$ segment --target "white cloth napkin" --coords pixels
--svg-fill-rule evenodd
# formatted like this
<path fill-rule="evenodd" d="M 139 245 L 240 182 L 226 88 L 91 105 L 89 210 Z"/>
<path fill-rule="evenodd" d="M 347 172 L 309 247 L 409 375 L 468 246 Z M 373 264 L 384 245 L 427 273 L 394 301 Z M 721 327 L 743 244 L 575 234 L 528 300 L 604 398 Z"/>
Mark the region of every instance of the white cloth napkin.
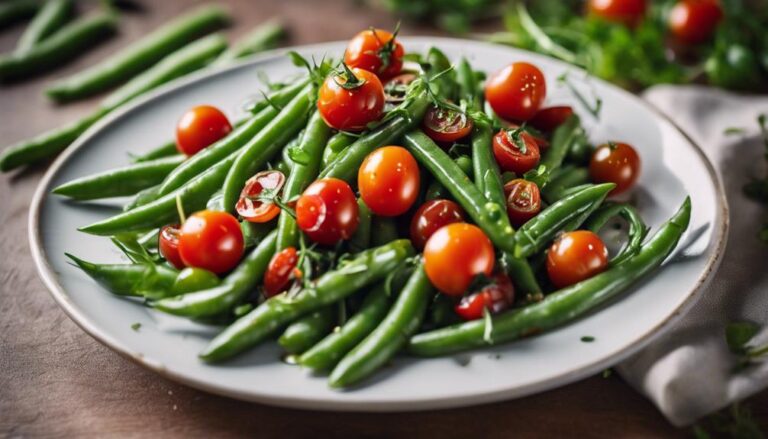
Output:
<path fill-rule="evenodd" d="M 726 191 L 730 209 L 730 233 L 723 262 L 711 284 L 700 300 L 676 326 L 616 368 L 631 385 L 651 399 L 671 422 L 678 426 L 688 425 L 703 416 L 749 396 L 768 386 L 768 360 L 735 373 L 736 358 L 729 350 L 725 340 L 725 326 L 732 321 L 752 321 L 762 326 L 755 340 L 762 345 L 768 342 L 768 244 L 759 240 L 756 235 L 768 217 L 768 210 L 743 195 L 742 188 L 751 176 L 765 176 L 765 150 L 756 120 L 759 113 L 768 114 L 768 97 L 738 95 L 711 88 L 696 86 L 656 86 L 646 91 L 643 97 L 663 111 L 700 145 L 720 174 Z M 725 130 L 732 127 L 745 129 L 742 135 L 725 134 Z"/>

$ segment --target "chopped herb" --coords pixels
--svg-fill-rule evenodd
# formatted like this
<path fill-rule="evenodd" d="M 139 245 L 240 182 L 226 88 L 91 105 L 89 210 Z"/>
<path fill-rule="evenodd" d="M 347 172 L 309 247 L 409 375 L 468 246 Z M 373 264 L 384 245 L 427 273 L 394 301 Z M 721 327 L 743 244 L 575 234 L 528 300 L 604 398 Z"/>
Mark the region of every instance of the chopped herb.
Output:
<path fill-rule="evenodd" d="M 613 372 L 611 368 L 606 368 L 608 369 L 604 369 L 601 374 L 602 378 L 609 378 L 612 374 Z"/>
<path fill-rule="evenodd" d="M 588 343 L 594 342 L 595 341 L 595 337 L 591 336 L 582 336 L 580 340 L 583 342 Z"/>
<path fill-rule="evenodd" d="M 726 128 L 723 132 L 724 135 L 728 136 L 737 135 L 741 135 L 745 134 L 746 130 L 744 128 L 738 127 L 728 127 L 730 128 Z"/>
<path fill-rule="evenodd" d="M 136 322 L 131 325 L 131 329 L 137 332 L 140 328 L 141 327 L 141 323 Z"/>

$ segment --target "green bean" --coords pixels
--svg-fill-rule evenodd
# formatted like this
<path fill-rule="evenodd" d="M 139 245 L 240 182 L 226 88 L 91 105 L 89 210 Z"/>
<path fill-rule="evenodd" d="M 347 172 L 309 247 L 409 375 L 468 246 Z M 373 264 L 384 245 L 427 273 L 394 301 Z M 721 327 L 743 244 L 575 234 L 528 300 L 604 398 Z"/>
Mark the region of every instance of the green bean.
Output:
<path fill-rule="evenodd" d="M 40 8 L 40 1 L 36 0 L 8 0 L 0 4 L 0 29 L 3 29 L 9 25 L 14 23 L 34 16 Z"/>
<path fill-rule="evenodd" d="M 331 137 L 326 146 L 323 152 L 322 161 L 322 167 L 323 169 L 329 166 L 329 164 L 335 160 L 337 156 L 356 140 L 355 137 L 349 135 L 343 132 L 339 132 Z"/>
<path fill-rule="evenodd" d="M 225 49 L 226 41 L 221 35 L 212 35 L 191 44 L 168 56 L 162 61 L 135 78 L 106 98 L 94 113 L 63 128 L 55 129 L 31 139 L 6 148 L 0 155 L 0 171 L 6 171 L 53 156 L 64 149 L 89 127 L 106 114 L 130 100 L 156 87 L 204 66 L 218 53 Z"/>
<path fill-rule="evenodd" d="M 260 282 L 275 251 L 276 233 L 272 232 L 258 244 L 229 275 L 227 275 L 220 285 L 208 289 L 197 291 L 166 299 L 159 300 L 151 304 L 154 308 L 170 314 L 191 317 L 206 317 L 215 316 L 235 308 Z"/>
<path fill-rule="evenodd" d="M 370 210 L 360 197 L 357 202 L 358 206 L 358 211 L 359 221 L 356 229 L 349 241 L 349 247 L 352 252 L 359 252 L 368 248 L 371 242 L 372 228 L 372 215 Z"/>
<path fill-rule="evenodd" d="M 67 147 L 93 124 L 107 112 L 102 109 L 98 109 L 89 116 L 59 128 L 46 132 L 35 137 L 15 144 L 8 147 L 0 153 L 0 171 L 5 172 L 26 165 L 49 158 Z"/>
<path fill-rule="evenodd" d="M 419 328 L 434 290 L 421 264 L 420 263 L 400 293 L 395 303 L 381 323 L 358 345 L 341 360 L 330 375 L 329 382 L 330 386 L 335 388 L 348 387 L 369 376 L 393 358 L 400 349 L 407 344 L 409 339 Z"/>
<path fill-rule="evenodd" d="M 98 173 L 73 180 L 53 189 L 53 193 L 78 200 L 87 200 L 132 195 L 142 190 L 158 184 L 175 168 L 187 158 L 181 154 L 152 161 L 148 161 Z"/>
<path fill-rule="evenodd" d="M 450 192 L 437 180 L 432 180 L 427 188 L 425 195 L 425 200 L 442 199 L 450 198 Z M 460 169 L 469 177 L 471 177 L 473 172 L 473 165 L 474 161 L 464 156 L 460 156 L 454 160 Z"/>
<path fill-rule="evenodd" d="M 574 194 L 564 198 L 549 206 L 523 225 L 514 236 L 513 242 L 515 249 L 513 255 L 519 258 L 528 257 L 541 250 L 560 232 L 566 229 L 568 225 L 578 227 L 593 211 L 597 209 L 611 190 L 616 186 L 612 182 L 590 186 Z"/>
<path fill-rule="evenodd" d="M 456 68 L 456 76 L 460 89 L 460 94 L 462 98 L 466 100 L 469 105 L 478 111 L 482 111 L 481 100 L 481 94 L 483 93 L 478 92 L 478 86 L 474 71 L 466 58 L 461 57 Z"/>
<path fill-rule="evenodd" d="M 195 41 L 168 55 L 155 65 L 136 76 L 120 88 L 106 97 L 100 106 L 110 110 L 114 109 L 142 94 L 172 80 L 205 67 L 221 53 L 226 49 L 227 43 L 225 38 L 220 34 L 213 34 Z"/>
<path fill-rule="evenodd" d="M 235 45 L 223 53 L 219 57 L 213 65 L 223 65 L 235 60 L 241 58 L 260 52 L 277 47 L 277 43 L 285 37 L 287 33 L 285 28 L 279 20 L 273 19 L 260 25 L 237 41 Z"/>
<path fill-rule="evenodd" d="M 180 187 L 194 177 L 202 173 L 223 159 L 236 152 L 250 141 L 273 120 L 277 117 L 280 112 L 276 107 L 266 107 L 256 115 L 252 117 L 224 138 L 194 155 L 184 164 L 175 170 L 165 179 L 158 192 L 159 196 L 165 195 Z M 274 103 L 281 106 L 287 105 L 300 93 L 307 94 L 306 85 L 307 81 L 302 81 L 302 88 L 291 87 L 290 92 L 275 95 L 271 98 Z"/>
<path fill-rule="evenodd" d="M 101 13 L 78 19 L 64 27 L 53 35 L 26 51 L 0 56 L 0 80 L 10 80 L 30 77 L 70 60 L 83 52 L 85 48 L 92 46 L 96 42 L 103 41 L 104 37 L 115 32 L 117 25 L 117 19 L 113 14 Z"/>
<path fill-rule="evenodd" d="M 171 53 L 183 47 L 202 35 L 221 28 L 230 20 L 227 12 L 219 6 L 206 6 L 194 10 L 173 20 L 95 65 L 70 77 L 58 81 L 46 89 L 46 95 L 55 100 L 61 102 L 84 98 L 115 86 L 143 72 Z"/>
<path fill-rule="evenodd" d="M 393 218 L 373 215 L 371 221 L 371 245 L 376 246 L 384 245 L 399 238 L 399 234 L 397 228 L 397 224 Z"/>
<path fill-rule="evenodd" d="M 298 360 L 299 364 L 316 372 L 328 371 L 336 365 L 340 359 L 357 345 L 369 334 L 375 329 L 386 314 L 391 303 L 387 293 L 386 284 L 378 284 L 366 297 L 359 311 L 355 314 L 342 326 L 323 339 L 302 355 Z"/>
<path fill-rule="evenodd" d="M 482 121 L 476 121 L 473 129 L 472 136 L 473 176 L 475 184 L 488 201 L 495 203 L 506 208 L 506 198 L 500 176 L 498 165 L 493 155 L 492 146 L 492 140 L 493 134 L 489 125 Z"/>
<path fill-rule="evenodd" d="M 597 233 L 610 219 L 616 216 L 621 216 L 629 225 L 628 235 L 629 239 L 626 245 L 611 259 L 610 264 L 613 265 L 619 264 L 639 252 L 642 246 L 642 242 L 648 232 L 648 228 L 635 208 L 628 204 L 624 203 L 606 203 L 590 215 L 584 225 L 584 229 Z"/>
<path fill-rule="evenodd" d="M 29 24 L 17 43 L 15 53 L 24 53 L 37 45 L 60 28 L 69 18 L 72 12 L 72 0 L 47 0 Z"/>
<path fill-rule="evenodd" d="M 293 138 L 304 126 L 313 103 L 310 98 L 312 88 L 308 86 L 286 107 L 250 141 L 238 151 L 223 183 L 223 206 L 228 211 L 233 211 L 236 203 L 247 180 L 265 165 L 276 154 L 280 152 L 285 144 Z"/>
<path fill-rule="evenodd" d="M 222 361 L 254 346 L 263 341 L 281 327 L 306 314 L 341 300 L 361 288 L 381 280 L 415 252 L 408 240 L 398 240 L 383 246 L 363 252 L 341 268 L 327 272 L 314 281 L 311 288 L 305 289 L 296 294 L 280 294 L 269 299 L 249 313 L 239 319 L 214 338 L 199 356 L 207 362 Z"/>
<path fill-rule="evenodd" d="M 179 153 L 175 141 L 171 141 L 154 148 L 146 153 L 132 157 L 132 161 L 138 163 L 157 159 L 175 155 Z"/>
<path fill-rule="evenodd" d="M 435 356 L 453 353 L 473 348 L 502 343 L 538 333 L 570 322 L 592 311 L 616 296 L 645 275 L 660 266 L 676 246 L 689 224 L 691 204 L 690 199 L 686 199 L 682 206 L 669 221 L 665 223 L 651 239 L 643 245 L 641 250 L 634 256 L 593 277 L 548 295 L 544 300 L 520 309 L 507 312 L 493 317 L 489 326 L 484 320 L 476 320 L 416 335 L 411 338 L 408 349 L 411 354 L 419 356 Z"/>
<path fill-rule="evenodd" d="M 561 166 L 563 161 L 573 145 L 584 136 L 583 128 L 581 127 L 579 118 L 575 113 L 562 124 L 555 129 L 550 146 L 544 153 L 539 164 L 545 166 L 546 172 L 550 173 Z M 546 186 L 546 180 L 541 186 Z"/>
<path fill-rule="evenodd" d="M 288 94 L 294 96 L 305 87 L 309 80 L 306 76 L 292 80 L 292 84 L 272 90 L 269 94 L 263 95 L 261 99 L 249 103 L 244 110 L 252 114 L 256 114 L 268 107 L 272 107 L 274 103 L 275 99 L 281 99 L 282 94 Z"/>
<path fill-rule="evenodd" d="M 197 291 L 204 290 L 216 287 L 221 283 L 221 279 L 214 273 L 205 269 L 193 267 L 186 267 L 180 271 L 173 284 L 170 289 L 172 296 L 177 296 Z M 151 299 L 159 300 L 164 297 L 151 297 Z"/>
<path fill-rule="evenodd" d="M 177 277 L 178 271 L 161 264 L 156 265 L 148 264 L 97 264 L 85 261 L 70 254 L 65 253 L 76 265 L 103 287 L 115 295 L 123 296 L 144 297 L 148 291 L 170 289 Z"/>
<path fill-rule="evenodd" d="M 456 100 L 458 93 L 459 86 L 455 78 L 455 72 L 451 70 L 451 62 L 443 52 L 435 47 L 430 47 L 427 53 L 426 58 L 428 66 L 427 71 L 427 75 L 433 78 L 430 82 L 431 90 L 438 96 L 447 100 Z M 434 77 L 439 74 L 441 75 L 435 79 Z"/>
<path fill-rule="evenodd" d="M 177 197 L 185 212 L 193 212 L 204 207 L 211 196 L 220 189 L 230 169 L 241 154 L 238 150 L 212 166 L 177 189 L 148 203 L 99 222 L 83 227 L 80 231 L 100 235 L 108 235 L 128 231 L 144 230 L 178 221 Z M 243 147 L 243 149 L 252 148 L 258 154 L 253 163 L 266 163 L 300 127 L 301 119 L 308 109 L 309 92 L 299 95 L 272 121 Z M 295 125 L 292 134 L 290 130 L 286 130 L 286 125 Z"/>
<path fill-rule="evenodd" d="M 587 184 L 589 181 L 589 174 L 588 169 L 580 167 L 569 166 L 558 169 L 559 171 L 553 174 L 549 182 L 545 187 L 541 189 L 541 194 L 545 201 L 551 204 L 566 196 L 570 188 Z"/>
<path fill-rule="evenodd" d="M 272 221 L 265 223 L 254 223 L 244 220 L 240 223 L 244 238 L 244 247 L 249 248 L 256 246 L 263 240 L 276 228 L 276 221 Z"/>
<path fill-rule="evenodd" d="M 327 125 L 318 111 L 314 111 L 298 146 L 288 152 L 296 157 L 301 156 L 301 160 L 294 160 L 290 173 L 282 190 L 282 197 L 286 200 L 290 200 L 301 194 L 304 190 L 318 175 L 321 163 L 323 150 L 330 136 L 330 129 Z M 295 219 L 285 209 L 280 213 L 277 232 L 277 252 L 289 247 L 294 247 L 298 244 L 299 232 Z"/>
<path fill-rule="evenodd" d="M 409 91 L 410 99 L 406 99 L 404 106 L 400 107 L 402 111 L 397 110 L 393 117 L 367 134 L 359 138 L 340 153 L 320 174 L 320 178 L 335 177 L 349 182 L 354 180 L 357 176 L 358 169 L 367 155 L 377 148 L 394 142 L 409 130 L 420 124 L 429 102 L 423 83 L 414 80 Z"/>
<path fill-rule="evenodd" d="M 420 130 L 416 130 L 404 135 L 405 145 L 415 157 L 419 163 L 427 169 L 442 185 L 446 187 L 454 198 L 474 221 L 488 236 L 493 243 L 502 250 L 513 252 L 515 245 L 512 239 L 515 235 L 506 213 L 506 209 L 498 204 L 486 200 L 480 191 L 470 182 L 468 178 L 453 160 L 438 146 Z"/>
<path fill-rule="evenodd" d="M 289 354 L 300 355 L 306 351 L 330 333 L 335 322 L 335 309 L 331 306 L 327 306 L 302 317 L 288 326 L 278 340 L 278 344 Z"/>

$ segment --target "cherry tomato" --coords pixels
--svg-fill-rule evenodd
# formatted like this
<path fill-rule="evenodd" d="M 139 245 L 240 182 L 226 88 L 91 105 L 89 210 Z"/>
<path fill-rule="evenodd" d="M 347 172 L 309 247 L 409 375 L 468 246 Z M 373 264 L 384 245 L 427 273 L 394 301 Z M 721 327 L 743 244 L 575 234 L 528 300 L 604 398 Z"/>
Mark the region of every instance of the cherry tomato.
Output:
<path fill-rule="evenodd" d="M 482 230 L 477 226 L 465 223 L 453 223 L 439 229 L 427 240 L 424 250 L 424 267 L 427 275 L 433 285 L 444 294 L 454 296 L 462 295 L 468 288 L 476 276 L 480 274 L 490 276 L 494 266 L 495 255 L 492 243 Z"/>
<path fill-rule="evenodd" d="M 723 17 L 723 12 L 721 7 L 716 0 L 681 0 L 676 3 L 669 13 L 669 28 L 673 35 L 679 40 L 688 44 L 696 44 L 701 43 L 709 39 L 713 34 L 718 24 Z"/>
<path fill-rule="evenodd" d="M 317 105 L 318 109 L 326 123 L 333 128 L 346 131 L 360 131 L 365 129 L 368 124 L 379 119 L 383 113 L 385 101 L 384 89 L 378 77 L 370 72 L 360 69 L 353 69 L 343 73 L 333 73 L 326 78 L 319 91 Z"/>
<path fill-rule="evenodd" d="M 378 29 L 369 29 L 359 33 L 350 40 L 344 55 L 344 62 L 350 67 L 363 69 L 373 73 L 384 79 L 397 75 L 403 66 L 404 47 L 396 40 L 396 36 L 386 30 Z"/>
<path fill-rule="evenodd" d="M 434 141 L 440 143 L 449 143 L 454 142 L 469 135 L 473 127 L 473 121 L 466 115 L 452 109 L 439 107 L 433 105 L 427 111 L 424 118 L 423 123 L 424 132 Z"/>
<path fill-rule="evenodd" d="M 273 256 L 268 265 L 264 278 L 264 288 L 265 296 L 269 298 L 286 290 L 291 280 L 295 278 L 297 271 L 296 269 L 299 258 L 298 253 L 295 247 L 287 247 Z"/>
<path fill-rule="evenodd" d="M 459 205 L 452 201 L 444 199 L 435 199 L 426 202 L 420 206 L 413 216 L 410 225 L 410 232 L 411 240 L 417 249 L 423 249 L 428 239 L 440 228 L 451 223 L 464 222 L 464 215 L 462 210 Z"/>
<path fill-rule="evenodd" d="M 540 149 L 534 138 L 527 132 L 520 130 L 508 130 L 502 129 L 493 137 L 493 150 L 495 158 L 502 170 L 512 172 L 521 175 L 532 169 L 539 163 L 540 157 Z"/>
<path fill-rule="evenodd" d="M 250 222 L 257 223 L 262 223 L 269 222 L 279 214 L 281 209 L 277 204 L 256 199 L 266 190 L 273 194 L 278 195 L 285 181 L 285 177 L 282 172 L 275 170 L 266 170 L 258 173 L 254 176 L 247 180 L 245 185 L 236 204 L 236 211 L 242 218 Z"/>
<path fill-rule="evenodd" d="M 601 18 L 606 21 L 621 23 L 631 27 L 636 25 L 643 19 L 646 9 L 646 0 L 589 0 L 588 5 L 588 11 L 590 15 Z"/>
<path fill-rule="evenodd" d="M 178 122 L 176 130 L 176 146 L 178 151 L 188 156 L 192 156 L 198 152 L 221 139 L 230 133 L 232 129 L 231 125 L 225 114 L 215 107 L 206 105 L 194 107 L 185 113 Z"/>
<path fill-rule="evenodd" d="M 529 122 L 533 127 L 545 132 L 552 132 L 560 125 L 564 123 L 570 116 L 574 114 L 572 107 L 568 106 L 554 106 L 541 109 L 535 115 Z"/>
<path fill-rule="evenodd" d="M 233 216 L 227 213 L 218 211 L 203 210 L 191 215 L 180 228 L 178 249 L 180 257 L 186 266 L 203 268 L 218 274 L 228 272 L 236 266 L 242 257 L 244 246 L 243 234 L 238 220 Z"/>
<path fill-rule="evenodd" d="M 579 230 L 562 234 L 551 246 L 547 254 L 546 268 L 550 279 L 556 287 L 563 288 L 589 278 L 605 270 L 608 263 L 608 252 L 602 240 L 594 233 L 590 231 Z"/>
<path fill-rule="evenodd" d="M 598 146 L 592 155 L 589 166 L 589 173 L 592 181 L 598 183 L 612 182 L 617 186 L 612 190 L 611 194 L 615 195 L 623 192 L 632 187 L 636 181 L 639 175 L 641 165 L 639 156 L 633 147 L 625 143 L 611 143 Z"/>
<path fill-rule="evenodd" d="M 326 245 L 336 244 L 340 240 L 345 240 L 350 238 L 356 229 L 359 221 L 358 205 L 354 194 L 351 188 L 345 181 L 334 178 L 326 178 L 314 181 L 301 195 L 296 205 L 296 220 L 299 227 L 305 233 L 315 242 Z"/>
<path fill-rule="evenodd" d="M 455 312 L 464 320 L 475 320 L 483 317 L 483 310 L 486 309 L 493 314 L 501 312 L 510 307 L 514 302 L 514 287 L 510 279 L 507 275 L 499 273 L 493 276 L 491 283 L 485 286 L 478 291 L 462 298 L 460 302 L 455 308 Z"/>
<path fill-rule="evenodd" d="M 385 99 L 386 103 L 394 105 L 402 103 L 405 99 L 408 87 L 417 77 L 417 75 L 413 73 L 405 73 L 396 76 L 388 80 L 384 85 Z"/>
<path fill-rule="evenodd" d="M 177 269 L 183 269 L 185 265 L 180 256 L 178 248 L 179 242 L 179 224 L 167 225 L 160 229 L 158 240 L 158 244 L 160 255 L 164 258 Z"/>
<path fill-rule="evenodd" d="M 515 179 L 508 182 L 504 185 L 504 191 L 507 198 L 507 210 L 511 223 L 515 226 L 520 226 L 538 214 L 541 209 L 541 202 L 540 191 L 536 183 L 522 179 Z"/>
<path fill-rule="evenodd" d="M 381 216 L 397 216 L 406 212 L 415 201 L 419 191 L 420 181 L 420 175 L 417 162 L 405 148 L 398 146 L 385 146 L 374 151 L 365 158 L 358 171 L 358 186 L 361 197 L 369 209 L 374 213 Z"/>
<path fill-rule="evenodd" d="M 488 80 L 485 87 L 485 97 L 496 114 L 503 119 L 514 121 L 526 121 L 532 118 L 539 109 L 546 96 L 546 83 L 543 73 L 534 65 L 524 62 L 517 62 L 509 65 L 493 75 Z"/>

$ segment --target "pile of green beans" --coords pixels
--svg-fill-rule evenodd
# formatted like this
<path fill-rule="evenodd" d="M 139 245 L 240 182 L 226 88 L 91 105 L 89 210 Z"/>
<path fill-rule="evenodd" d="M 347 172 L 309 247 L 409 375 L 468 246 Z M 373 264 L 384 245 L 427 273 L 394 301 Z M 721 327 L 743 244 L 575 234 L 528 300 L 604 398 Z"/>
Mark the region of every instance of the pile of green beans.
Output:
<path fill-rule="evenodd" d="M 493 149 L 494 121 L 490 115 L 477 116 L 485 107 L 479 75 L 464 58 L 452 72 L 448 58 L 435 47 L 426 54 L 428 69 L 409 86 L 405 101 L 359 135 L 330 129 L 317 107 L 316 72 L 287 83 L 268 94 L 231 133 L 189 158 L 179 156 L 170 144 L 157 147 L 125 167 L 80 178 L 57 187 L 53 193 L 79 200 L 133 195 L 123 212 L 79 229 L 84 232 L 110 237 L 133 263 L 99 265 L 68 255 L 74 264 L 113 294 L 133 298 L 156 310 L 193 320 L 226 325 L 198 355 L 206 363 L 221 363 L 273 339 L 294 362 L 316 374 L 326 374 L 331 388 L 356 387 L 403 352 L 418 356 L 436 356 L 503 343 L 569 323 L 600 307 L 662 264 L 688 227 L 691 209 L 690 199 L 650 238 L 639 211 L 629 204 L 606 201 L 616 184 L 591 182 L 580 153 L 589 143 L 580 119 L 573 115 L 547 135 L 550 142 L 535 176 L 514 176 L 537 180 L 544 201 L 542 210 L 515 230 L 511 225 L 504 182 Z M 496 274 L 506 273 L 512 281 L 516 298 L 505 311 L 485 314 L 486 318 L 460 323 L 456 298 L 438 293 L 428 277 L 429 256 L 419 255 L 404 233 L 418 204 L 436 198 L 451 199 L 495 246 Z M 420 166 L 418 200 L 411 212 L 395 217 L 373 214 L 360 193 L 357 199 L 358 225 L 349 240 L 325 247 L 313 243 L 298 227 L 293 204 L 313 181 L 322 178 L 342 178 L 354 187 L 360 165 L 377 147 L 402 144 Z M 184 213 L 205 209 L 232 213 L 247 181 L 259 172 L 278 169 L 286 175 L 283 187 L 272 201 L 281 209 L 279 216 L 261 224 L 239 218 L 246 253 L 235 268 L 220 277 L 199 268 L 171 269 L 158 250 L 158 228 L 183 221 Z M 604 271 L 571 286 L 555 291 L 541 264 L 559 234 L 580 229 L 598 232 L 617 216 L 627 223 L 626 242 L 610 259 Z M 436 144 L 422 129 L 424 114 L 441 99 L 462 102 L 474 124 L 471 134 L 450 147 Z M 268 298 L 267 289 L 276 253 L 296 249 L 299 262 L 290 267 L 289 287 Z M 207 36 L 208 45 L 219 37 Z M 167 58 L 152 69 L 161 69 Z"/>

